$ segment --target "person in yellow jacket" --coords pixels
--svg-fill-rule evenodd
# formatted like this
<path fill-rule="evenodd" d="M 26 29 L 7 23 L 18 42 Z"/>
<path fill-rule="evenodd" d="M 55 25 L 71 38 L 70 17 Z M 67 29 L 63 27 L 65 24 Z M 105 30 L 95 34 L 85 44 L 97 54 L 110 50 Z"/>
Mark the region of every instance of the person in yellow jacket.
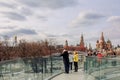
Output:
<path fill-rule="evenodd" d="M 78 63 L 79 59 L 78 52 L 76 51 L 74 51 L 73 62 L 74 60 L 74 69 L 76 73 L 78 70 Z"/>

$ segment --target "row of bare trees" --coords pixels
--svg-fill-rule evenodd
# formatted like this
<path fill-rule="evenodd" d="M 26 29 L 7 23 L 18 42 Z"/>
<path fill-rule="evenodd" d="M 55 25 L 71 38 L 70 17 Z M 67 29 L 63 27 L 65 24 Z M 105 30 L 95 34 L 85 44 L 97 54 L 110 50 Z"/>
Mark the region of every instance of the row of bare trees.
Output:
<path fill-rule="evenodd" d="M 56 43 L 52 40 L 53 41 L 49 40 L 51 41 L 44 40 L 46 41 L 31 42 L 28 42 L 24 40 L 22 40 L 18 43 L 20 44 L 17 44 L 14 46 L 5 45 L 1 43 L 0 46 L 0 61 L 13 59 L 18 58 L 26 58 L 31 57 L 29 58 L 34 57 L 40 57 L 48 55 L 52 55 L 50 54 L 55 53 L 59 51 L 57 50 L 62 51 L 62 49 L 58 49 L 56 46 Z"/>

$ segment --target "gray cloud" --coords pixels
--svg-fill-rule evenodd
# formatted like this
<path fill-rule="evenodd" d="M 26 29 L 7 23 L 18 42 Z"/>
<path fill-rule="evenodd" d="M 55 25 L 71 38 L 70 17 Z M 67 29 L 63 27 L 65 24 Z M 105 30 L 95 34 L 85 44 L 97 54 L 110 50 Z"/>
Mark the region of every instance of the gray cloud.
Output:
<path fill-rule="evenodd" d="M 54 34 L 46 34 L 48 38 L 49 37 L 55 37 L 53 38 L 57 37 L 55 38 L 62 37 L 71 37 L 73 35 L 65 34 L 60 35 Z"/>
<path fill-rule="evenodd" d="M 49 19 L 45 16 L 37 16 L 37 18 L 43 21 L 47 21 Z"/>
<path fill-rule="evenodd" d="M 15 35 L 36 35 L 38 33 L 31 29 L 27 29 L 21 28 L 23 29 L 16 29 L 8 32 L 2 33 L 0 35 L 2 36 L 6 36 L 11 37 Z"/>
<path fill-rule="evenodd" d="M 78 2 L 78 0 L 17 0 L 20 2 L 29 6 L 34 7 L 41 7 L 55 9 L 62 8 L 76 5 Z"/>
<path fill-rule="evenodd" d="M 65 34 L 62 34 L 61 37 L 70 37 L 74 35 Z"/>
<path fill-rule="evenodd" d="M 83 16 L 84 18 L 89 19 L 99 19 L 105 16 L 103 16 L 103 15 L 95 13 L 85 13 Z"/>
<path fill-rule="evenodd" d="M 112 16 L 108 18 L 107 21 L 108 22 L 109 22 L 115 25 L 120 25 L 120 16 Z"/>
<path fill-rule="evenodd" d="M 27 34 L 30 35 L 37 34 L 34 30 L 28 29 L 20 29 L 15 31 L 17 33 Z"/>
<path fill-rule="evenodd" d="M 104 16 L 101 14 L 94 13 L 92 12 L 93 13 L 89 12 L 85 12 L 87 13 L 82 13 L 74 20 L 72 22 L 70 26 L 75 27 L 84 26 L 88 26 L 93 25 L 99 22 L 99 20 L 100 20 L 105 17 L 106 16 Z"/>
<path fill-rule="evenodd" d="M 34 12 L 30 10 L 32 9 L 28 7 L 21 4 L 21 6 L 19 3 L 15 3 L 11 1 L 10 3 L 10 1 L 6 2 L 4 2 L 0 1 L 0 7 L 11 8 L 10 10 L 5 9 L 4 11 L 2 10 L 0 10 L 0 13 L 4 15 L 4 17 L 7 17 L 9 19 L 21 21 L 26 20 L 26 16 L 33 15 Z"/>
<path fill-rule="evenodd" d="M 106 34 L 107 37 L 111 39 L 120 39 L 120 34 L 119 36 L 120 31 L 119 27 L 120 28 L 119 26 L 111 26 L 107 28 L 106 28 L 103 30 Z"/>
<path fill-rule="evenodd" d="M 57 35 L 49 34 L 47 34 L 47 37 L 57 37 Z"/>
<path fill-rule="evenodd" d="M 119 30 L 120 27 L 118 26 L 112 26 L 106 29 L 104 29 L 104 31 L 106 34 L 107 38 L 105 39 L 110 39 L 111 40 L 113 45 L 115 45 L 120 44 L 120 37 L 119 32 L 120 34 L 120 28 Z"/>
<path fill-rule="evenodd" d="M 95 37 L 91 37 L 86 39 L 88 41 L 95 41 L 95 43 L 98 39 L 99 41 L 99 36 Z"/>
<path fill-rule="evenodd" d="M 15 29 L 15 26 L 0 26 L 0 29 Z"/>
<path fill-rule="evenodd" d="M 20 8 L 21 14 L 26 15 L 24 16 L 33 15 L 34 11 L 33 13 L 29 8 L 25 7 L 21 7 L 23 8 Z"/>
<path fill-rule="evenodd" d="M 0 2 L 0 7 L 4 7 L 11 8 L 15 8 L 15 4 L 13 5 L 14 4 L 3 3 L 5 2 Z"/>
<path fill-rule="evenodd" d="M 22 21 L 26 20 L 26 17 L 21 14 L 14 12 L 1 12 L 3 15 L 9 19 L 15 20 Z"/>

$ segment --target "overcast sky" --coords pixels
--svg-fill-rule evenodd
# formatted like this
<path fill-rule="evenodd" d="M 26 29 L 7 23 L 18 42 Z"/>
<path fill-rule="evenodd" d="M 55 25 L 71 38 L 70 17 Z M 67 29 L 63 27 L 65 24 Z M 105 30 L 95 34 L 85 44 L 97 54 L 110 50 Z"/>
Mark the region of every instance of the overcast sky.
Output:
<path fill-rule="evenodd" d="M 81 34 L 83 34 L 85 42 L 86 45 L 87 43 L 87 46 L 90 42 L 92 46 L 95 47 L 96 42 L 100 37 L 101 33 L 103 31 L 106 42 L 109 38 L 111 40 L 113 45 L 115 45 L 120 44 L 120 0 L 0 0 L 0 39 L 2 40 L 4 36 L 8 36 L 11 40 L 16 34 L 18 37 L 18 39 L 24 39 L 28 41 L 35 41 L 47 39 L 51 39 L 51 38 L 56 40 L 61 44 L 65 44 L 65 40 L 68 40 L 69 45 L 74 45 L 79 44 L 80 40 Z"/>

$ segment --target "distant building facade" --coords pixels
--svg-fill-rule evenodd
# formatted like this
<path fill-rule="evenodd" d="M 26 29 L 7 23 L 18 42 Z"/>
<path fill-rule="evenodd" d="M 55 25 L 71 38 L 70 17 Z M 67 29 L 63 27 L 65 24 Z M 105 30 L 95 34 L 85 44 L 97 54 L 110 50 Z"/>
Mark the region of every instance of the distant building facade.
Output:
<path fill-rule="evenodd" d="M 79 44 L 75 46 L 71 46 L 69 45 L 67 39 L 65 42 L 64 49 L 71 50 L 84 51 L 86 50 L 86 48 L 84 44 L 84 40 L 83 33 L 80 38 L 80 43 Z"/>

